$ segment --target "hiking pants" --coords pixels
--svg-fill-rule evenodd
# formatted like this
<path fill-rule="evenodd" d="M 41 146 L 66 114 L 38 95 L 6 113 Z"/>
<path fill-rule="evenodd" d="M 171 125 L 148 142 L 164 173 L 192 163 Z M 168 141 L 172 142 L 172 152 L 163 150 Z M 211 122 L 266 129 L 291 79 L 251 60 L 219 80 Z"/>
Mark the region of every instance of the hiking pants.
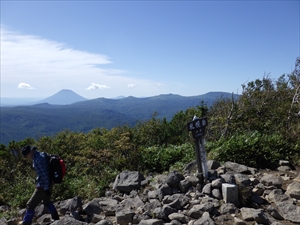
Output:
<path fill-rule="evenodd" d="M 50 196 L 46 195 L 45 191 L 43 189 L 39 189 L 37 187 L 29 200 L 26 205 L 26 210 L 27 208 L 25 215 L 23 219 L 23 224 L 31 224 L 32 220 L 34 216 L 34 211 L 37 206 L 42 202 L 48 210 L 52 217 L 52 219 L 57 220 L 59 219 L 58 213 L 55 207 L 51 201 L 50 200 Z"/>
<path fill-rule="evenodd" d="M 34 210 L 42 201 L 45 206 L 49 204 L 51 202 L 50 200 L 50 196 L 47 196 L 44 190 L 45 189 L 42 189 L 36 188 L 30 199 L 28 201 L 26 205 L 26 209 L 33 210 Z"/>

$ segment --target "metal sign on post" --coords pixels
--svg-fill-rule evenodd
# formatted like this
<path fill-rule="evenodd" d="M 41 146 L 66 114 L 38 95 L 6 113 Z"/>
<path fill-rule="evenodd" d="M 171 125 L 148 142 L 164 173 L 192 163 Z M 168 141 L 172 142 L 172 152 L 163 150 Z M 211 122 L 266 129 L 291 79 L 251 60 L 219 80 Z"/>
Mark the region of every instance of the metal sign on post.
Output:
<path fill-rule="evenodd" d="M 196 157 L 198 168 L 198 173 L 201 173 L 206 180 L 208 179 L 208 170 L 206 158 L 206 151 L 204 146 L 204 142 L 205 128 L 208 124 L 207 119 L 206 117 L 202 118 L 197 118 L 199 117 L 194 116 L 193 121 L 187 123 L 188 132 L 189 131 L 191 131 L 195 140 L 195 145 Z"/>

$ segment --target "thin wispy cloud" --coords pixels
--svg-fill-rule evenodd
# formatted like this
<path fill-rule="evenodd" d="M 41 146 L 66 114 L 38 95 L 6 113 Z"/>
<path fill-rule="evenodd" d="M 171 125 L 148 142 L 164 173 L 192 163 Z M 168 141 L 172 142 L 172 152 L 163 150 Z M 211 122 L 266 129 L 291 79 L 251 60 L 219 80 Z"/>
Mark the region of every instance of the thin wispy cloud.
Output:
<path fill-rule="evenodd" d="M 92 90 L 106 90 L 110 89 L 114 91 L 115 95 L 126 95 L 128 90 L 137 86 L 144 92 L 148 92 L 151 81 L 127 76 L 132 72 L 115 68 L 108 68 L 108 65 L 113 65 L 112 59 L 105 55 L 76 50 L 63 43 L 46 39 L 42 37 L 24 34 L 6 29 L 1 25 L 1 86 L 2 92 L 10 92 L 12 87 L 18 86 L 19 89 L 30 89 L 33 87 L 37 90 L 42 90 L 44 94 L 52 94 L 62 89 L 69 88 L 80 94 L 86 94 L 92 96 L 92 92 L 86 92 Z"/>
<path fill-rule="evenodd" d="M 24 71 L 30 72 L 31 76 L 42 76 L 45 74 L 49 75 L 62 74 L 71 69 L 74 71 L 81 70 L 93 69 L 98 65 L 100 65 L 112 63 L 106 55 L 94 54 L 86 52 L 75 50 L 61 43 L 60 43 L 35 36 L 28 35 L 24 35 L 14 32 L 8 31 L 4 29 L 1 29 L 1 59 L 4 72 L 8 73 L 14 71 L 15 75 L 21 77 L 24 75 Z M 109 74 L 114 71 L 107 70 L 101 69 L 102 74 L 106 72 Z M 17 67 L 11 68 L 12 65 L 18 65 Z"/>
<path fill-rule="evenodd" d="M 137 85 L 135 84 L 128 84 L 127 87 L 129 88 L 133 88 Z"/>
<path fill-rule="evenodd" d="M 20 83 L 18 86 L 19 89 L 34 89 L 30 84 L 24 83 Z"/>
<path fill-rule="evenodd" d="M 102 85 L 94 83 L 93 83 L 87 88 L 85 89 L 88 90 L 94 90 L 99 89 L 102 90 L 109 89 L 111 88 L 106 85 Z"/>

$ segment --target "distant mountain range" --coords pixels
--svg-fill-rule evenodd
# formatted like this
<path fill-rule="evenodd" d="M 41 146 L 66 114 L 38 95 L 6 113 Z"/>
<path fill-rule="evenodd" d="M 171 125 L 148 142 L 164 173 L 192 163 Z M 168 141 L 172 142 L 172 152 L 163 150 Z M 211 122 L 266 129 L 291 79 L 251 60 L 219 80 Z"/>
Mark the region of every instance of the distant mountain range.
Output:
<path fill-rule="evenodd" d="M 99 127 L 110 129 L 119 125 L 125 125 L 134 126 L 138 121 L 150 119 L 155 111 L 157 113 L 157 117 L 169 120 L 178 112 L 182 110 L 199 105 L 203 100 L 209 107 L 218 97 L 231 97 L 232 93 L 220 92 L 210 92 L 203 95 L 187 97 L 171 94 L 167 94 L 144 98 L 126 97 L 114 99 L 100 98 L 88 100 L 69 90 L 62 90 L 54 95 L 38 102 L 38 104 L 22 106 L 8 107 L 1 107 L 0 123 L 0 143 L 6 144 L 10 141 L 20 141 L 30 137 L 37 139 L 45 135 L 50 136 L 64 130 L 69 130 L 75 132 L 88 132 L 93 129 Z"/>

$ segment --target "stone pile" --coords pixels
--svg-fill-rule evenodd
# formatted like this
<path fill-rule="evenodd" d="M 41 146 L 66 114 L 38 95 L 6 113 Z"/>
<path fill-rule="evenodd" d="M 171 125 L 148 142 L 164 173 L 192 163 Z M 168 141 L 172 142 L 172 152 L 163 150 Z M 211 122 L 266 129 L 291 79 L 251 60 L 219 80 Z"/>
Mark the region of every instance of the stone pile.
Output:
<path fill-rule="evenodd" d="M 106 191 L 105 197 L 96 198 L 91 201 L 86 201 L 77 196 L 71 199 L 55 203 L 60 215 L 60 220 L 52 222 L 50 216 L 42 205 L 36 208 L 36 221 L 32 224 L 41 225 L 49 224 L 54 225 L 72 224 L 77 225 L 93 224 L 98 225 L 126 225 L 130 224 L 147 225 L 159 225 L 163 224 L 170 225 L 218 225 L 224 224 L 247 225 L 260 224 L 285 225 L 300 224 L 300 175 L 293 171 L 288 161 L 281 161 L 277 171 L 262 171 L 232 162 L 226 162 L 223 166 L 215 161 L 208 160 L 208 180 L 203 181 L 201 174 L 195 173 L 197 166 L 196 162 L 192 162 L 186 166 L 184 172 L 173 171 L 168 174 L 143 177 L 138 171 L 124 171 L 117 176 L 110 189 Z M 6 224 L 11 225 L 18 224 L 24 214 L 25 208 L 18 213 L 20 217 L 9 220 L 1 217 L 0 225 Z M 0 210 L 9 210 L 7 206 L 1 206 Z"/>

